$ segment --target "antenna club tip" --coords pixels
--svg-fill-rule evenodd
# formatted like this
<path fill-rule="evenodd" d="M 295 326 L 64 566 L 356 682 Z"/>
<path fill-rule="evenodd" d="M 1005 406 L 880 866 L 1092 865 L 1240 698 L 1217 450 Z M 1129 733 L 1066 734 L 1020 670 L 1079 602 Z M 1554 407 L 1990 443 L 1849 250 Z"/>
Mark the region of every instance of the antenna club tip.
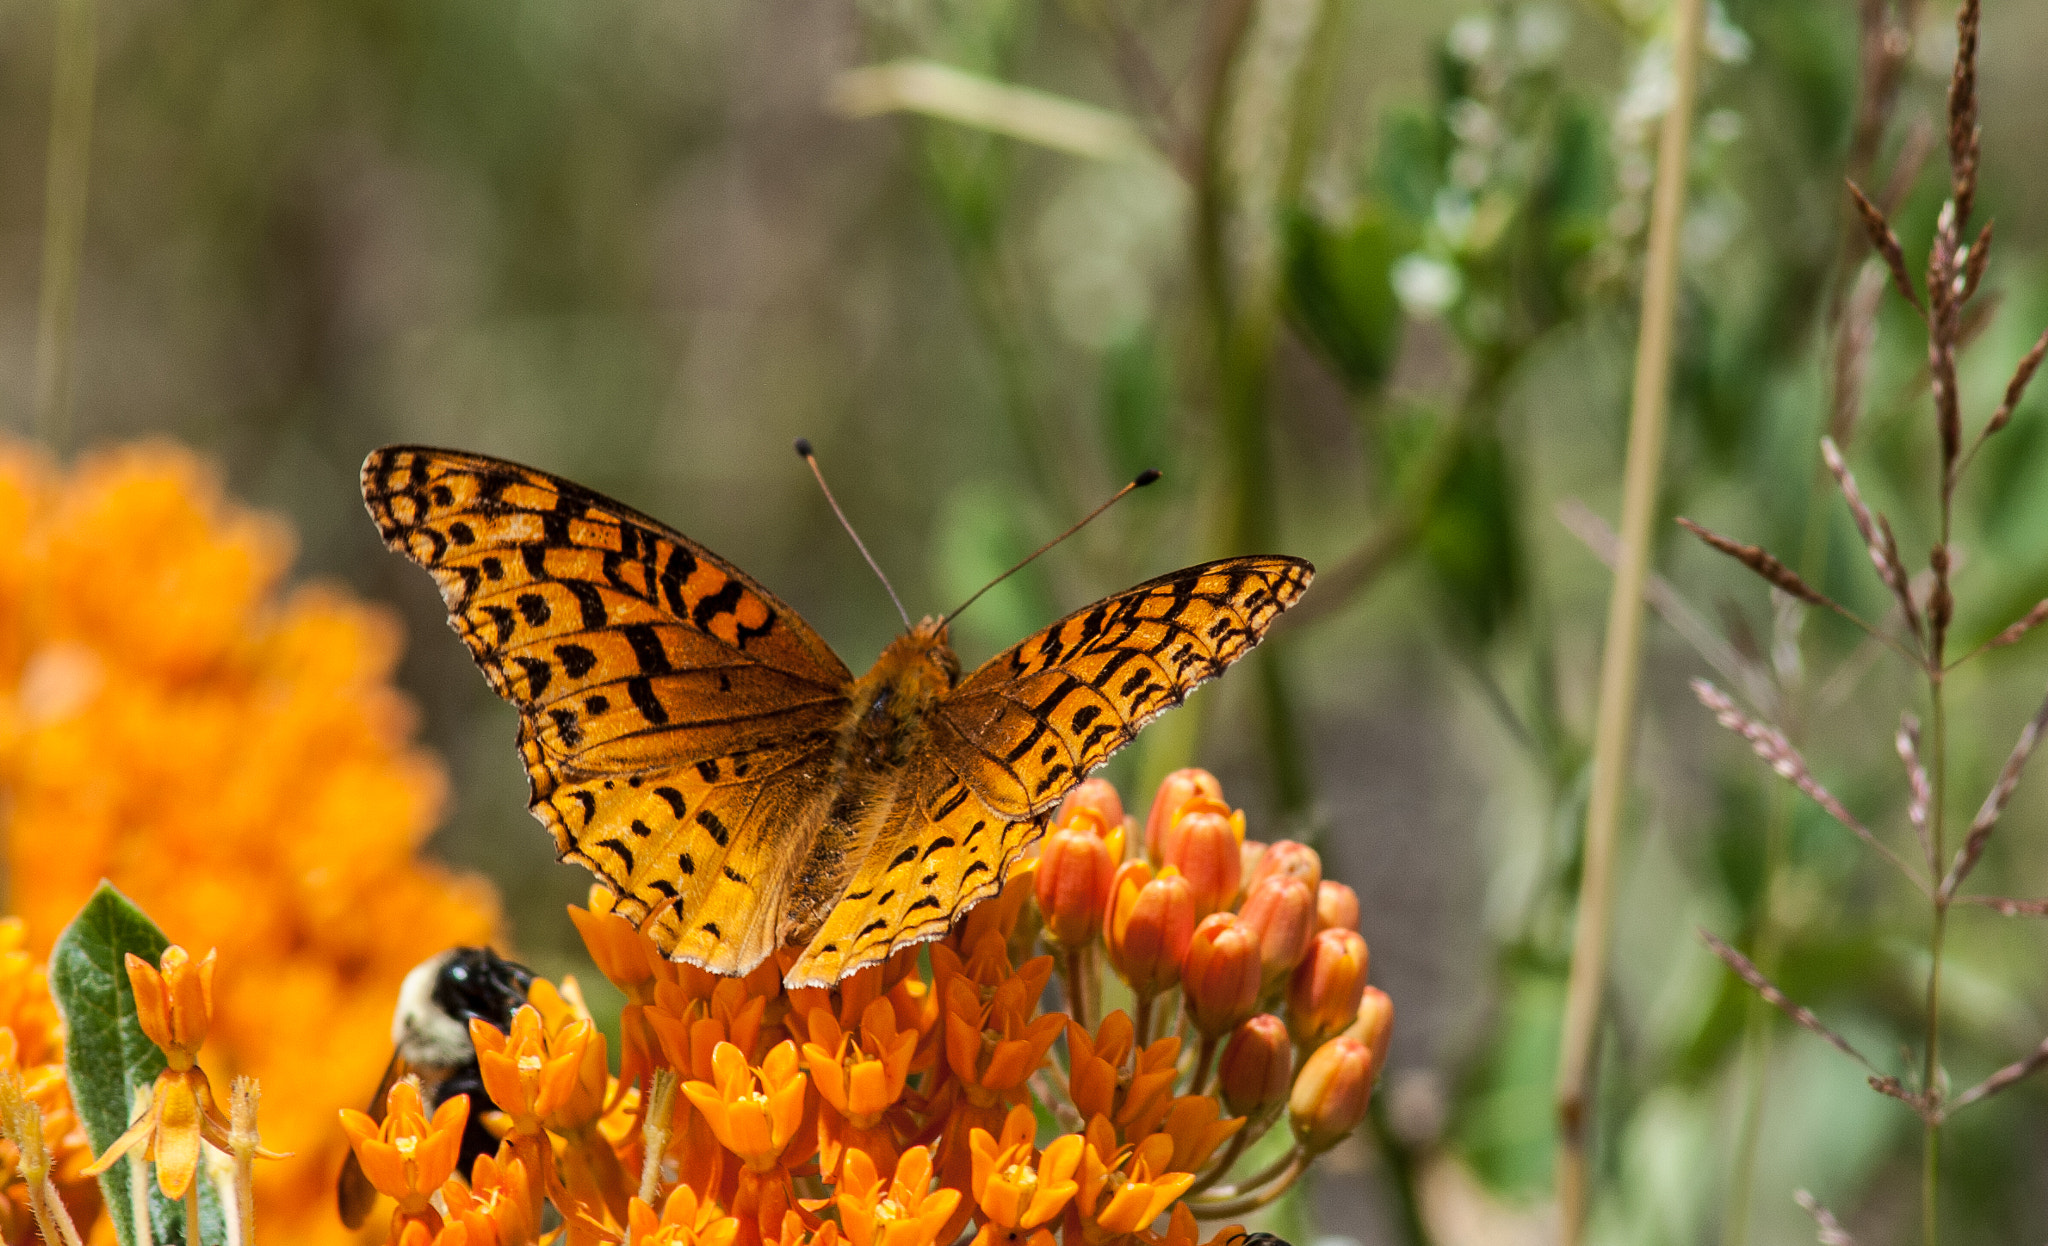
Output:
<path fill-rule="evenodd" d="M 794 445 L 795 452 L 800 458 L 809 459 L 813 457 L 814 452 L 812 444 L 807 438 L 800 437 L 795 440 Z"/>
<path fill-rule="evenodd" d="M 1146 469 L 1138 474 L 1132 481 L 1132 487 L 1139 488 L 1151 485 L 1160 479 L 1162 474 L 1158 469 Z"/>

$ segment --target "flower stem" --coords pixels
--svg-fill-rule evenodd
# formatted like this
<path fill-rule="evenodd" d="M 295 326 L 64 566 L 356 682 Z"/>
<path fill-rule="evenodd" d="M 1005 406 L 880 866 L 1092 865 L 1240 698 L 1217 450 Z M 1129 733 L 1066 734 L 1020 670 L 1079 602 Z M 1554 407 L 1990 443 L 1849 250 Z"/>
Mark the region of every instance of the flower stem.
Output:
<path fill-rule="evenodd" d="M 201 1208 L 198 1177 L 196 1173 L 186 1191 L 184 1202 L 185 1214 L 185 1239 L 188 1246 L 203 1246 L 203 1238 L 201 1220 Z"/>
<path fill-rule="evenodd" d="M 1644 583 L 1647 577 L 1665 431 L 1679 253 L 1692 109 L 1705 0 L 1680 0 L 1673 53 L 1674 87 L 1659 139 L 1623 485 L 1620 547 L 1603 651 L 1578 914 L 1564 1016 L 1556 1096 L 1561 1135 L 1556 1174 L 1564 1243 L 1575 1246 L 1582 1240 L 1590 1194 L 1588 1098 L 1604 988 L 1615 857 L 1626 794 L 1640 663 Z"/>
<path fill-rule="evenodd" d="M 1067 1006 L 1071 1019 L 1085 1030 L 1092 1030 L 1086 996 L 1086 985 L 1083 960 L 1085 948 L 1075 947 L 1065 950 L 1061 960 L 1061 970 Z"/>
<path fill-rule="evenodd" d="M 1196 1061 L 1190 1083 L 1191 1093 L 1206 1095 L 1210 1093 L 1209 1085 L 1213 1064 L 1219 1045 L 1215 1036 L 1204 1034 L 1201 1039 Z"/>
<path fill-rule="evenodd" d="M 1310 1159 L 1306 1152 L 1296 1148 L 1287 1158 L 1287 1165 L 1274 1183 L 1262 1190 L 1236 1197 L 1225 1198 L 1212 1202 L 1190 1198 L 1186 1204 L 1198 1218 L 1217 1219 L 1246 1214 L 1268 1205 L 1287 1191 L 1307 1169 Z"/>
<path fill-rule="evenodd" d="M 1940 1091 L 1940 993 L 1948 900 L 1945 890 L 1937 885 L 1933 893 L 1930 941 L 1930 962 L 1927 985 L 1925 1054 L 1921 1090 L 1929 1109 L 1925 1114 L 1922 1185 L 1923 1211 L 1923 1239 L 1925 1246 L 1938 1246 L 1938 1187 L 1941 1114 Z M 1939 648 L 1930 658 L 1929 677 L 1931 732 L 1931 807 L 1929 820 L 1934 859 L 1938 863 L 1945 855 L 1946 738 L 1945 681 Z"/>
<path fill-rule="evenodd" d="M 659 1189 L 663 1159 L 669 1144 L 674 1104 L 678 1081 L 675 1071 L 666 1067 L 654 1070 L 643 1134 L 645 1152 L 638 1194 L 641 1201 L 654 1209 Z"/>

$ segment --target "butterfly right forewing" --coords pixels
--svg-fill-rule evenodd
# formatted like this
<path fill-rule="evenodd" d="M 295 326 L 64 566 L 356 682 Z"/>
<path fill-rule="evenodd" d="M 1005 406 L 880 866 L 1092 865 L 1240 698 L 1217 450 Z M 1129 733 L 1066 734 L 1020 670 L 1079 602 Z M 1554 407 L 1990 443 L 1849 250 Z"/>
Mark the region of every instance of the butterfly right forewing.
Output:
<path fill-rule="evenodd" d="M 1313 578 L 1313 567 L 1303 560 L 1279 555 L 1223 559 L 1161 576 L 1077 611 L 984 663 L 941 702 L 933 717 L 934 742 L 954 768 L 994 810 L 1012 819 L 1043 813 L 1148 723 L 1250 651 L 1278 615 L 1296 601 Z"/>

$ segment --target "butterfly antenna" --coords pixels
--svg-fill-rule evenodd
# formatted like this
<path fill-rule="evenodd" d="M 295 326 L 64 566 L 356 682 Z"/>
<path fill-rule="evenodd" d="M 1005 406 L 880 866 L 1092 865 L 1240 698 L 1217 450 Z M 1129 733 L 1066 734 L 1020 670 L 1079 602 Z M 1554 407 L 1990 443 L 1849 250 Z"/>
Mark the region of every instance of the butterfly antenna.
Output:
<path fill-rule="evenodd" d="M 1078 531 L 1134 490 L 1150 485 L 1159 479 L 1162 474 L 1156 469 L 1145 469 L 1118 491 L 1060 534 L 1045 543 L 1032 553 L 986 584 L 959 606 L 940 617 L 941 624 L 949 623 L 981 596 Z"/>
<path fill-rule="evenodd" d="M 835 514 L 865 560 L 881 582 L 899 613 L 907 631 L 912 626 L 905 609 L 892 585 L 847 518 L 823 477 L 810 442 L 805 438 L 798 438 L 795 443 L 795 451 L 806 463 Z"/>

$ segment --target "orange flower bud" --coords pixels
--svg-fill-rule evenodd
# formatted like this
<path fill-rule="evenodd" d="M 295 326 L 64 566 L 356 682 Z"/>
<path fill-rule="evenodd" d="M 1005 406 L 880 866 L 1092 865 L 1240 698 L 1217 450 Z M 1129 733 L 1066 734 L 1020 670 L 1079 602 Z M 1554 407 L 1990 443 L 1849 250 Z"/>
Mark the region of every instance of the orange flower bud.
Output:
<path fill-rule="evenodd" d="M 1055 830 L 1045 841 L 1035 875 L 1036 897 L 1050 935 L 1064 948 L 1078 948 L 1094 940 L 1100 932 L 1111 893 L 1111 880 L 1116 868 L 1105 840 L 1084 825 Z"/>
<path fill-rule="evenodd" d="M 1285 1024 L 1276 1016 L 1261 1013 L 1240 1024 L 1226 1044 L 1218 1068 L 1218 1078 L 1225 1104 L 1233 1114 L 1249 1117 L 1286 1100 L 1293 1071 L 1293 1052 Z"/>
<path fill-rule="evenodd" d="M 1289 874 L 1268 875 L 1252 888 L 1238 914 L 1239 920 L 1259 939 L 1263 974 L 1269 983 L 1291 972 L 1305 954 L 1314 932 L 1315 912 L 1314 893 L 1307 883 Z"/>
<path fill-rule="evenodd" d="M 1319 932 L 1293 973 L 1287 992 L 1288 1019 L 1293 1040 L 1304 1048 L 1312 1048 L 1343 1031 L 1356 1020 L 1365 985 L 1370 954 L 1366 942 L 1354 929 L 1332 929 Z"/>
<path fill-rule="evenodd" d="M 1394 1007 L 1390 998 L 1379 988 L 1367 985 L 1364 989 L 1354 1020 L 1341 1036 L 1363 1043 L 1373 1054 L 1373 1075 L 1376 1080 L 1385 1066 L 1394 1016 Z"/>
<path fill-rule="evenodd" d="M 1160 834 L 1159 858 L 1164 864 L 1178 869 L 1188 880 L 1199 917 L 1228 908 L 1238 895 L 1242 874 L 1238 825 L 1220 805 L 1209 806 L 1205 800 L 1202 807 L 1186 810 Z"/>
<path fill-rule="evenodd" d="M 125 964 L 134 997 L 138 1022 L 147 1037 L 163 1051 L 173 1073 L 192 1068 L 206 1037 L 212 1010 L 212 978 L 217 954 L 213 951 L 194 966 L 184 948 L 173 944 L 164 950 L 160 959 L 161 970 L 131 953 L 126 955 Z"/>
<path fill-rule="evenodd" d="M 1290 1120 L 1297 1142 L 1312 1154 L 1327 1150 L 1354 1130 L 1365 1116 L 1375 1077 L 1373 1054 L 1363 1043 L 1341 1036 L 1314 1051 L 1303 1066 L 1288 1100 Z"/>
<path fill-rule="evenodd" d="M 1325 880 L 1317 888 L 1317 930 L 1336 929 L 1358 930 L 1360 914 L 1359 900 L 1354 889 L 1340 882 Z"/>
<path fill-rule="evenodd" d="M 1193 896 L 1186 879 L 1170 866 L 1154 878 L 1149 864 L 1131 860 L 1118 869 L 1114 877 L 1107 939 L 1109 956 L 1119 975 L 1141 995 L 1169 988 L 1179 982 L 1182 964 L 1192 935 L 1196 917 Z"/>
<path fill-rule="evenodd" d="M 1062 801 L 1053 821 L 1055 827 L 1065 826 L 1078 811 L 1086 809 L 1099 816 L 1105 831 L 1123 826 L 1126 816 L 1117 788 L 1106 779 L 1096 777 L 1084 781 L 1070 792 Z"/>
<path fill-rule="evenodd" d="M 1203 918 L 1194 930 L 1183 965 L 1182 982 L 1189 1013 L 1200 1033 L 1212 1038 L 1227 1033 L 1254 1013 L 1263 981 L 1258 939 L 1229 912 L 1218 912 Z"/>
<path fill-rule="evenodd" d="M 1246 892 L 1269 845 L 1262 841 L 1247 839 L 1240 844 L 1241 870 L 1241 888 Z"/>
<path fill-rule="evenodd" d="M 1265 879 L 1277 875 L 1286 875 L 1302 879 L 1312 894 L 1316 892 L 1322 880 L 1322 868 L 1320 858 L 1314 849 L 1294 841 L 1283 840 L 1270 844 L 1244 880 L 1247 893 Z"/>
<path fill-rule="evenodd" d="M 1161 861 L 1161 837 L 1187 802 L 1197 797 L 1206 797 L 1220 801 L 1222 797 L 1222 788 L 1215 776 L 1203 769 L 1189 768 L 1172 772 L 1160 783 L 1147 816 L 1145 841 L 1147 854 L 1154 862 Z"/>

